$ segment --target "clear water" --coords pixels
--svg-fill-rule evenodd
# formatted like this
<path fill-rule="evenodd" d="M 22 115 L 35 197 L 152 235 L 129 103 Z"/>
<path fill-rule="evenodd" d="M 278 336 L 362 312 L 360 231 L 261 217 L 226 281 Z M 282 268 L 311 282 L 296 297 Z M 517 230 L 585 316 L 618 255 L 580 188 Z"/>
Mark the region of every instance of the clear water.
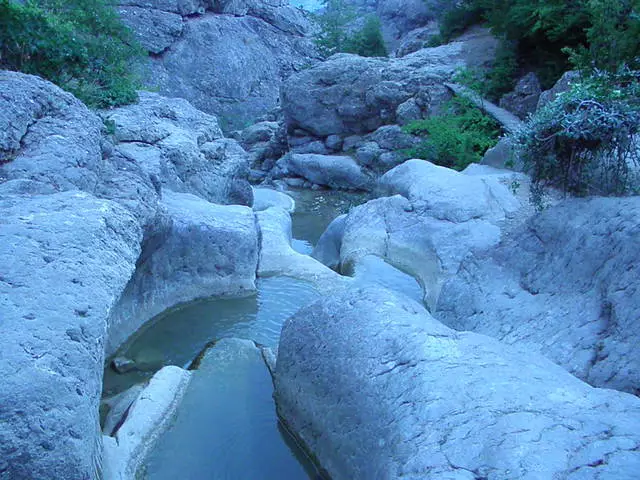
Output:
<path fill-rule="evenodd" d="M 341 214 L 348 212 L 350 208 L 361 204 L 369 200 L 371 194 L 326 190 L 291 190 L 286 192 L 296 200 L 296 209 L 292 216 L 292 228 L 293 238 L 314 246 L 331 221 Z M 299 251 L 295 240 L 293 247 Z"/>
<path fill-rule="evenodd" d="M 243 346 L 234 341 L 222 341 L 207 351 L 192 379 L 172 426 L 161 438 L 146 463 L 145 480 L 204 479 L 218 479 L 293 480 L 314 478 L 316 474 L 310 462 L 299 456 L 299 452 L 291 450 L 281 436 L 274 410 L 271 379 L 258 350 L 251 345 Z"/>
<path fill-rule="evenodd" d="M 300 308 L 314 301 L 319 294 L 310 283 L 287 277 L 258 278 L 258 295 L 244 298 L 224 299 L 215 298 L 192 303 L 169 310 L 147 324 L 129 339 L 117 354 L 129 358 L 146 367 L 144 372 L 136 371 L 120 374 L 109 368 L 105 369 L 103 395 L 108 396 L 118 393 L 148 378 L 163 366 L 171 364 L 187 368 L 208 343 L 221 338 L 232 337 L 248 339 L 269 347 L 276 347 L 283 322 Z"/>

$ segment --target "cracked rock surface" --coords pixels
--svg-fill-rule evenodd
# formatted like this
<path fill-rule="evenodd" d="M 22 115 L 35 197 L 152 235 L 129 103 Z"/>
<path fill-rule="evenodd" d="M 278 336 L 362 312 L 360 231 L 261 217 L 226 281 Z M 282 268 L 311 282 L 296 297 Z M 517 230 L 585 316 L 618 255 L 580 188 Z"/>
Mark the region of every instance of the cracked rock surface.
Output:
<path fill-rule="evenodd" d="M 624 198 L 600 198 L 567 200 L 532 218 L 497 246 L 470 254 L 461 265 L 458 273 L 444 284 L 437 309 L 437 317 L 453 328 L 474 331 L 493 336 L 508 344 L 518 344 L 543 354 L 577 376 L 594 385 L 638 393 L 640 389 L 640 267 L 640 254 L 637 247 L 640 236 L 640 197 Z"/>
<path fill-rule="evenodd" d="M 455 331 L 434 320 L 419 303 L 377 287 L 344 291 L 325 298 L 297 313 L 285 323 L 280 341 L 275 376 L 276 397 L 279 414 L 333 479 L 422 478 L 467 480 L 478 479 L 635 479 L 640 465 L 640 399 L 626 393 L 591 387 L 540 355 L 506 345 L 484 335 Z"/>

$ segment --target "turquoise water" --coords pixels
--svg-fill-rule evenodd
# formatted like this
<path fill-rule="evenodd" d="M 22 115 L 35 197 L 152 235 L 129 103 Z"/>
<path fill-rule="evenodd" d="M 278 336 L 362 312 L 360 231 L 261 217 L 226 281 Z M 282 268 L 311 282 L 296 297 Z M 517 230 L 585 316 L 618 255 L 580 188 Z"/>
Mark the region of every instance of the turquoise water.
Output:
<path fill-rule="evenodd" d="M 265 480 L 277 479 L 290 480 L 314 478 L 316 474 L 312 465 L 298 449 L 290 449 L 279 428 L 274 409 L 271 378 L 258 350 L 253 344 L 242 345 L 242 341 L 233 339 L 220 342 L 207 351 L 193 377 L 171 427 L 161 438 L 146 463 L 145 479 L 152 480 L 246 479 Z"/>

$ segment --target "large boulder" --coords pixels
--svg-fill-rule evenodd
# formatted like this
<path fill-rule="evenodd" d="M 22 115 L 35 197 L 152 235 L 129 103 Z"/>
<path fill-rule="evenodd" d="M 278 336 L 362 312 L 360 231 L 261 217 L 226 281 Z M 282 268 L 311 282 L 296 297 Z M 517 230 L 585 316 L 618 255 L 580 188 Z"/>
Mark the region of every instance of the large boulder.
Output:
<path fill-rule="evenodd" d="M 465 66 L 483 68 L 490 64 L 494 56 L 497 42 L 486 30 L 480 30 L 449 44 L 433 48 L 427 48 L 398 59 L 367 58 L 346 54 L 336 54 L 325 61 L 289 77 L 282 86 L 282 107 L 289 134 L 299 136 L 308 135 L 323 138 L 333 135 L 344 137 L 369 133 L 383 125 L 397 123 L 398 118 L 406 115 L 407 102 L 418 108 L 421 118 L 437 112 L 443 102 L 449 99 L 451 95 L 443 84 L 447 80 L 451 79 L 458 69 Z"/>
<path fill-rule="evenodd" d="M 146 83 L 166 96 L 184 98 L 203 111 L 218 115 L 228 129 L 241 128 L 278 105 L 279 86 L 284 77 L 317 60 L 314 44 L 307 35 L 312 27 L 305 14 L 285 3 L 257 0 L 212 2 L 206 1 L 179 2 L 163 0 L 120 0 L 122 17 L 151 54 L 144 74 Z"/>
<path fill-rule="evenodd" d="M 418 303 L 377 286 L 330 295 L 295 314 L 283 326 L 275 372 L 275 395 L 279 415 L 332 479 L 419 478 L 470 480 L 481 478 L 568 479 L 635 479 L 640 465 L 640 400 L 635 396 L 610 390 L 591 388 L 542 356 L 508 346 L 489 337 L 467 332 L 456 332 L 433 319 Z"/>
<path fill-rule="evenodd" d="M 517 83 L 513 91 L 501 97 L 499 104 L 500 107 L 505 109 L 516 115 L 519 118 L 525 120 L 529 114 L 535 113 L 542 90 L 538 79 L 535 73 L 531 72 L 520 79 Z"/>
<path fill-rule="evenodd" d="M 240 296 L 255 291 L 255 280 L 258 261 L 258 233 L 253 212 L 250 208 L 242 206 L 226 206 L 213 204 L 193 195 L 164 190 L 161 205 L 167 216 L 167 224 L 159 225 L 152 241 L 146 244 L 136 270 L 121 298 L 111 315 L 109 342 L 106 347 L 107 356 L 113 354 L 120 345 L 144 323 L 163 311 L 177 304 L 213 296 Z"/>
<path fill-rule="evenodd" d="M 100 138 L 101 121 L 76 98 L 41 78 L 16 72 L 0 71 L 0 180 L 27 179 L 47 185 L 53 191 L 76 189 L 92 192 L 98 183 L 102 166 Z"/>
<path fill-rule="evenodd" d="M 444 284 L 437 309 L 437 317 L 453 328 L 475 331 L 495 337 L 505 343 L 521 345 L 543 354 L 577 376 L 594 385 L 640 393 L 640 325 L 637 318 L 640 307 L 640 255 L 637 246 L 640 236 L 640 197 L 624 199 L 602 198 L 565 201 L 535 217 L 496 247 L 470 255 L 462 264 L 457 274 Z"/>
<path fill-rule="evenodd" d="M 351 210 L 345 220 L 339 251 L 341 272 L 351 274 L 356 270 L 357 263 L 369 254 L 383 258 L 393 265 L 415 276 L 423 287 L 426 301 L 431 309 L 436 305 L 442 281 L 457 271 L 460 264 L 470 250 L 487 248 L 498 243 L 501 237 L 500 224 L 513 215 L 521 208 L 521 204 L 496 175 L 470 176 L 420 160 L 410 160 L 391 170 L 381 178 L 378 185 L 379 193 L 387 196 L 370 201 Z"/>
<path fill-rule="evenodd" d="M 0 194 L 0 316 L 3 332 L 0 350 L 0 478 L 14 480 L 40 478 L 78 479 L 98 478 L 102 448 L 98 415 L 109 313 L 133 272 L 140 250 L 142 232 L 136 220 L 128 211 L 111 201 L 97 199 L 86 192 L 69 191 L 47 195 Z M 0 192 L 10 188 L 11 181 L 0 185 Z M 71 133 L 76 126 L 69 124 Z"/>
<path fill-rule="evenodd" d="M 161 186 L 178 192 L 193 193 L 215 203 L 251 205 L 253 199 L 248 179 L 250 157 L 235 140 L 223 138 L 217 119 L 196 109 L 184 99 L 169 99 L 151 92 L 141 92 L 138 103 L 101 112 L 106 123 L 112 126 L 114 146 L 112 157 L 125 159 L 137 166 L 149 177 L 153 179 Z"/>
<path fill-rule="evenodd" d="M 287 173 L 297 175 L 315 184 L 326 186 L 337 189 L 346 189 L 369 190 L 373 187 L 372 177 L 364 170 L 350 156 L 345 156 L 310 154 L 292 154 L 287 157 L 286 166 Z"/>

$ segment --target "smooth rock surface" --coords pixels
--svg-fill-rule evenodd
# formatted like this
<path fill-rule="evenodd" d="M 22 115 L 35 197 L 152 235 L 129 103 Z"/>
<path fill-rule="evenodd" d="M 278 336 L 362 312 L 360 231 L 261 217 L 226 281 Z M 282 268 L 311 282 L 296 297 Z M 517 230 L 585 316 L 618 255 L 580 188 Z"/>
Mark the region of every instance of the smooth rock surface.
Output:
<path fill-rule="evenodd" d="M 106 349 L 108 355 L 112 354 L 126 338 L 147 321 L 168 308 L 177 304 L 211 296 L 228 296 L 243 295 L 255 290 L 255 278 L 258 259 L 258 233 L 252 209 L 242 206 L 226 206 L 213 204 L 191 194 L 177 193 L 165 189 L 161 203 L 170 221 L 161 231 L 157 232 L 158 243 L 153 251 L 147 251 L 112 314 L 109 339 Z"/>
<path fill-rule="evenodd" d="M 191 373 L 176 366 L 167 366 L 158 371 L 131 406 L 126 420 L 117 432 L 114 437 L 103 436 L 105 461 L 104 476 L 105 480 L 128 480 L 136 478 L 138 469 L 158 438 L 168 426 L 189 384 Z"/>
<path fill-rule="evenodd" d="M 498 246 L 469 256 L 462 264 L 457 274 L 444 284 L 438 305 L 437 317 L 453 328 L 474 331 L 496 337 L 504 343 L 521 345 L 543 354 L 577 376 L 594 385 L 637 393 L 640 389 L 640 353 L 637 347 L 640 337 L 638 314 L 640 310 L 640 257 L 636 247 L 640 238 L 640 197 L 622 198 L 596 198 L 585 200 L 567 200 L 534 217 Z"/>
<path fill-rule="evenodd" d="M 48 195 L 0 195 L 0 321 L 3 333 L 0 351 L 0 478 L 14 480 L 40 478 L 80 479 L 96 478 L 100 469 L 102 449 L 98 415 L 107 327 L 109 313 L 134 270 L 143 233 L 134 217 L 114 202 L 99 200 L 85 192 L 69 191 Z"/>
<path fill-rule="evenodd" d="M 275 384 L 278 413 L 333 479 L 422 478 L 469 480 L 480 478 L 565 479 L 634 479 L 640 467 L 640 399 L 624 393 L 590 387 L 543 357 L 505 345 L 487 336 L 451 330 L 432 318 L 419 304 L 381 287 L 350 290 L 324 298 L 290 318 L 283 327 L 276 366 Z"/>

